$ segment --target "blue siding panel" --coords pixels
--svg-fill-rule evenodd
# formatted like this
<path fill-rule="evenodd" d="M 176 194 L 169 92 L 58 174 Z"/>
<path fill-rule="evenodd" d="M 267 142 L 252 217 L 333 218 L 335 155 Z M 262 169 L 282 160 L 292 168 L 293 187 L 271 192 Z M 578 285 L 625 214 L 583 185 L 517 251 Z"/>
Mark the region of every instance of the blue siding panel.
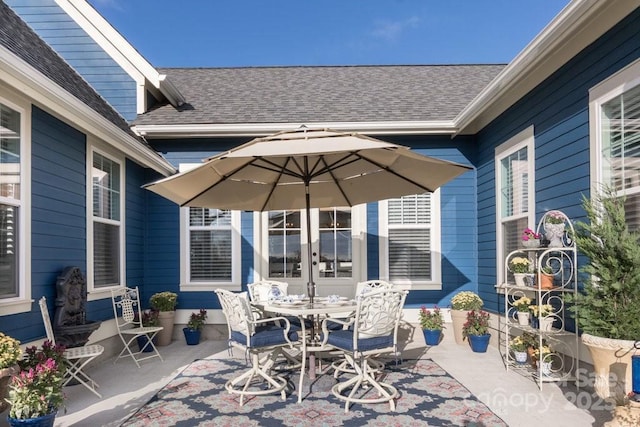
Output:
<path fill-rule="evenodd" d="M 640 57 L 640 9 L 637 10 L 584 50 L 522 99 L 481 131 L 478 135 L 479 158 L 477 163 L 478 179 L 478 244 L 478 266 L 479 292 L 485 301 L 485 307 L 497 311 L 501 300 L 493 288 L 496 283 L 495 229 L 496 231 L 494 148 L 528 126 L 534 125 L 535 147 L 535 184 L 536 220 L 548 209 L 561 209 L 574 220 L 584 219 L 584 213 L 581 207 L 581 195 L 589 196 L 589 137 L 588 92 L 590 88 Z"/>
<path fill-rule="evenodd" d="M 83 29 L 56 4 L 55 0 L 40 0 L 35 2 L 28 0 L 6 0 L 5 2 L 28 24 L 33 28 L 35 32 L 74 68 L 106 100 L 129 122 L 136 118 L 136 83 Z"/>

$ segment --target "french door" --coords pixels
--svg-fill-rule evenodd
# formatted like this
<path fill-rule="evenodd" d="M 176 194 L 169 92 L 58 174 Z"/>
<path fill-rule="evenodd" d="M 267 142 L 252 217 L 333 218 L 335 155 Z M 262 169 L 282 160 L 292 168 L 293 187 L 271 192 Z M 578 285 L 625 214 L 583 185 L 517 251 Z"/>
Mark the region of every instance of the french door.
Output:
<path fill-rule="evenodd" d="M 260 214 L 261 253 L 256 258 L 260 260 L 256 269 L 262 278 L 289 282 L 289 293 L 306 293 L 306 285 L 309 280 L 309 262 L 312 266 L 313 279 L 316 284 L 316 294 L 320 296 L 335 294 L 353 296 L 356 283 L 364 277 L 366 268 L 365 257 L 362 251 L 365 246 L 363 242 L 365 234 L 364 221 L 365 205 L 352 208 L 331 208 L 311 209 L 310 214 L 311 226 L 312 256 L 308 260 L 306 211 L 271 211 Z"/>

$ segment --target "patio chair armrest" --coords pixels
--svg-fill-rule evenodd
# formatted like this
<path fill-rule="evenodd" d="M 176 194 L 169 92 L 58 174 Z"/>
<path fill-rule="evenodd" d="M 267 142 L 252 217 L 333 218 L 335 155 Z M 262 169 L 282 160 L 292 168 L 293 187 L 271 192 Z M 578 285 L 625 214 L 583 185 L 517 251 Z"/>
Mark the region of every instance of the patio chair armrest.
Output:
<path fill-rule="evenodd" d="M 323 339 L 321 345 L 323 348 L 327 343 L 329 334 L 329 330 L 327 325 L 329 322 L 343 325 L 343 329 L 346 329 L 355 322 L 355 318 L 351 318 L 346 320 L 340 320 L 336 318 L 324 318 L 321 324 Z"/>

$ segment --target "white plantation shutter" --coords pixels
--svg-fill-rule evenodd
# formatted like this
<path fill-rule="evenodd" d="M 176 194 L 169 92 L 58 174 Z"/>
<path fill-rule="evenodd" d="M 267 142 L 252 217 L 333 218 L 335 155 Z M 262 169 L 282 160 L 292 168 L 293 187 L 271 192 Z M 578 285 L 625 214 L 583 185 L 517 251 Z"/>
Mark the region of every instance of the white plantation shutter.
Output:
<path fill-rule="evenodd" d="M 232 281 L 232 218 L 231 211 L 225 210 L 202 208 L 189 208 L 189 261 L 190 281 L 194 282 L 203 281 Z"/>
<path fill-rule="evenodd" d="M 603 163 L 603 181 L 613 187 L 620 194 L 627 195 L 626 210 L 626 218 L 631 228 L 636 229 L 640 228 L 640 85 L 639 85 L 610 100 L 602 105 L 601 118 L 601 128 Z"/>
<path fill-rule="evenodd" d="M 432 280 L 432 254 L 431 227 L 432 213 L 431 194 L 427 194 L 407 196 L 388 200 L 388 250 L 389 280 L 404 281 L 410 280 L 421 281 Z"/>
<path fill-rule="evenodd" d="M 503 251 L 502 258 L 512 251 L 518 248 L 522 231 L 528 227 L 529 181 L 529 171 L 527 151 L 526 146 L 508 155 L 500 160 L 500 184 L 502 237 Z"/>

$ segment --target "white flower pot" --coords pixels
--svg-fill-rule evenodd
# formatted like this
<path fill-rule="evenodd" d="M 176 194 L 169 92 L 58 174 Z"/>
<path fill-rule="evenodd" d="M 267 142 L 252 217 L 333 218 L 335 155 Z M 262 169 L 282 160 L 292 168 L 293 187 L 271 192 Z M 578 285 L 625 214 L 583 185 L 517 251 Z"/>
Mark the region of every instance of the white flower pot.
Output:
<path fill-rule="evenodd" d="M 523 325 L 524 326 L 529 325 L 530 317 L 530 313 L 528 312 L 520 312 L 520 310 L 517 314 L 518 321 L 519 325 Z"/>

